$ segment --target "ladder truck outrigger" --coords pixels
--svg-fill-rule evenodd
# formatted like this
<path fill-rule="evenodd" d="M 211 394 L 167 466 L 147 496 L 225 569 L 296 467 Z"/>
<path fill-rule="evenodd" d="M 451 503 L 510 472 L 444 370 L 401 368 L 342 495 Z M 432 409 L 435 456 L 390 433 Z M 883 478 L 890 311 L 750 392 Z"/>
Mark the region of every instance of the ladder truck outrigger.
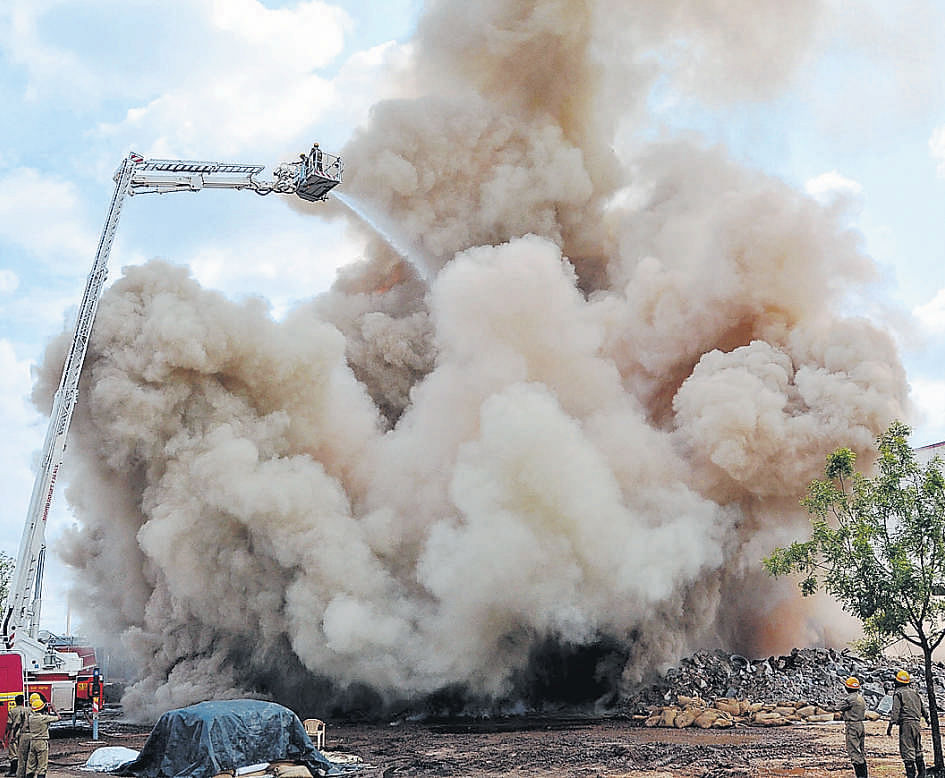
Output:
<path fill-rule="evenodd" d="M 93 648 L 71 637 L 59 637 L 39 629 L 45 550 L 45 528 L 66 446 L 69 427 L 78 396 L 79 382 L 99 300 L 107 275 L 109 256 L 126 196 L 155 193 L 194 192 L 204 189 L 246 189 L 261 194 L 293 194 L 310 201 L 322 201 L 343 178 L 342 158 L 322 151 L 316 143 L 309 155 L 300 155 L 300 161 L 278 164 L 270 178 L 260 177 L 265 166 L 167 159 L 147 159 L 131 151 L 114 174 L 115 186 L 105 223 L 77 315 L 74 332 L 54 399 L 46 436 L 0 626 L 0 732 L 7 726 L 5 713 L 17 694 L 39 693 L 61 714 L 91 714 L 97 736 L 97 713 L 104 703 L 104 681 Z"/>

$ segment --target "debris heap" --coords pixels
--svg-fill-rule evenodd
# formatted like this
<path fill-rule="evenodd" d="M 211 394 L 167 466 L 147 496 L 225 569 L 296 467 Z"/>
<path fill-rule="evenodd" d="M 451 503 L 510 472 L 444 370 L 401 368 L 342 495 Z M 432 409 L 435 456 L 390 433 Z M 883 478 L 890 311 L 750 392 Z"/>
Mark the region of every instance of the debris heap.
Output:
<path fill-rule="evenodd" d="M 896 670 L 905 669 L 917 679 L 920 693 L 925 694 L 924 671 L 921 660 L 916 658 L 886 658 L 874 662 L 846 650 L 808 648 L 792 650 L 788 655 L 755 659 L 719 651 L 700 651 L 684 659 L 653 682 L 632 691 L 625 699 L 625 706 L 634 717 L 652 726 L 703 726 L 719 710 L 733 721 L 762 725 L 767 721 L 779 723 L 829 720 L 846 693 L 842 680 L 850 676 L 858 677 L 869 710 L 881 716 L 889 712 Z M 937 703 L 945 710 L 945 664 L 933 663 L 933 674 Z M 652 718 L 657 714 L 663 717 L 661 725 Z M 676 716 L 682 715 L 681 723 L 675 723 L 673 709 Z M 714 721 L 708 726 L 728 726 Z M 810 718 L 825 715 L 827 719 Z"/>
<path fill-rule="evenodd" d="M 664 727 L 683 728 L 692 726 L 705 729 L 712 728 L 728 728 L 740 724 L 765 727 L 781 726 L 799 723 L 818 723 L 831 721 L 840 718 L 840 714 L 806 701 L 753 702 L 743 699 L 720 698 L 710 703 L 700 698 L 680 695 L 675 705 L 651 706 L 647 714 L 636 714 L 633 718 L 648 727 Z M 881 715 L 873 709 L 867 712 L 868 719 L 877 720 Z"/>

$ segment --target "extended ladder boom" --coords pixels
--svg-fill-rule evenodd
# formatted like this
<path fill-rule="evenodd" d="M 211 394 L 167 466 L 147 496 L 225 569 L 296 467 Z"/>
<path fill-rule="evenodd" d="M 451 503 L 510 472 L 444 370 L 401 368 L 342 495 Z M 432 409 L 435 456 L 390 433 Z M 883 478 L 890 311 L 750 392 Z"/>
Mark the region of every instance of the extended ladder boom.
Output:
<path fill-rule="evenodd" d="M 10 587 L 3 623 L 3 633 L 8 646 L 13 642 L 16 629 L 25 629 L 29 637 L 37 636 L 41 607 L 41 577 L 45 551 L 45 526 L 52 500 L 56 480 L 65 450 L 67 435 L 76 401 L 81 372 L 102 287 L 107 276 L 107 265 L 123 203 L 130 184 L 134 168 L 134 157 L 128 156 L 115 174 L 115 187 L 93 265 L 86 284 L 69 352 L 66 358 L 59 386 L 55 394 L 38 474 L 35 480 L 14 574 Z"/>
<path fill-rule="evenodd" d="M 54 399 L 39 470 L 36 476 L 2 621 L 2 633 L 6 647 L 11 648 L 16 642 L 36 644 L 42 600 L 42 576 L 45 553 L 45 529 L 56 482 L 64 455 L 69 427 L 77 400 L 80 377 L 100 297 L 107 275 L 109 257 L 126 195 L 195 191 L 207 188 L 250 189 L 261 195 L 272 193 L 295 194 L 309 200 L 326 199 L 328 192 L 341 181 L 343 167 L 339 157 L 323 153 L 307 157 L 303 154 L 300 162 L 280 164 L 275 170 L 273 180 L 259 179 L 264 166 L 179 160 L 147 160 L 132 151 L 114 175 L 115 187 L 93 265 L 87 281 L 68 354 Z"/>

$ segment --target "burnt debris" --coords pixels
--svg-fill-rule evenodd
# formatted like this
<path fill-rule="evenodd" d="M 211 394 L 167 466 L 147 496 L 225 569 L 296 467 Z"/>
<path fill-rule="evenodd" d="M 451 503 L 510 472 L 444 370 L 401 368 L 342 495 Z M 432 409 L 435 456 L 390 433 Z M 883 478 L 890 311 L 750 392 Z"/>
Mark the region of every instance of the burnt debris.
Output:
<path fill-rule="evenodd" d="M 842 680 L 852 675 L 860 680 L 862 693 L 869 709 L 882 714 L 887 713 L 896 670 L 905 669 L 916 678 L 920 693 L 925 694 L 924 671 L 921 657 L 887 657 L 875 662 L 849 651 L 819 648 L 795 649 L 790 654 L 756 659 L 721 651 L 700 651 L 682 660 L 651 683 L 630 690 L 625 694 L 622 707 L 629 713 L 642 714 L 656 706 L 677 705 L 679 698 L 728 699 L 770 703 L 787 700 L 803 701 L 831 711 L 846 694 Z M 945 664 L 933 663 L 933 674 L 939 707 L 945 706 Z"/>

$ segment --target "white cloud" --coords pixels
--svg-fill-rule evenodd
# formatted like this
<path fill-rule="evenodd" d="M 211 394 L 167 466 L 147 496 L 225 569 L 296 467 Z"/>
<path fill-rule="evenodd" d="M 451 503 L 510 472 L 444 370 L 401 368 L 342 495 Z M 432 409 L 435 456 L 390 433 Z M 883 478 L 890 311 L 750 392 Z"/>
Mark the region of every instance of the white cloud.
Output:
<path fill-rule="evenodd" d="M 821 6 L 827 12 L 821 21 L 820 32 L 822 36 L 821 63 L 828 66 L 815 72 L 805 84 L 805 96 L 818 118 L 819 130 L 842 142 L 845 157 L 854 152 L 867 153 L 881 145 L 897 146 L 913 131 L 915 121 L 925 122 L 930 107 L 940 106 L 944 97 L 942 31 L 945 20 L 944 5 L 936 0 L 904 0 L 900 3 L 877 0 L 853 3 L 842 0 L 829 0 Z"/>
<path fill-rule="evenodd" d="M 910 382 L 911 390 L 911 398 L 918 411 L 919 423 L 917 430 L 922 437 L 915 440 L 915 445 L 925 445 L 945 440 L 945 380 L 941 380 L 921 378 L 911 378 Z"/>
<path fill-rule="evenodd" d="M 344 30 L 351 26 L 351 19 L 339 7 L 315 0 L 300 3 L 293 8 L 269 9 L 257 0 L 212 0 L 210 7 L 212 23 L 217 29 L 235 34 L 241 45 L 247 45 L 258 51 L 277 53 L 280 66 L 300 72 L 328 64 L 341 50 Z M 272 52 L 275 44 L 278 52 Z"/>
<path fill-rule="evenodd" d="M 203 25 L 200 50 L 191 54 L 188 69 L 169 73 L 152 97 L 128 109 L 122 121 L 100 124 L 95 134 L 132 145 L 146 155 L 181 157 L 233 156 L 250 151 L 280 152 L 312 142 L 307 133 L 313 124 L 325 118 L 328 107 L 336 101 L 332 82 L 316 73 L 340 54 L 351 20 L 341 8 L 314 0 L 304 1 L 291 8 L 269 9 L 257 0 L 204 0 L 188 7 L 192 19 L 196 10 L 196 24 Z"/>
<path fill-rule="evenodd" d="M 0 427 L 5 433 L 0 439 L 0 489 L 4 499 L 0 512 L 0 550 L 16 556 L 35 478 L 30 463 L 37 459 L 43 443 L 47 419 L 34 410 L 28 399 L 32 382 L 29 361 L 17 359 L 13 344 L 8 339 L 0 339 Z M 44 582 L 43 621 L 47 627 L 62 631 L 66 621 L 67 585 L 71 572 L 63 567 L 56 554 L 55 532 L 72 522 L 59 485 L 48 522 L 47 532 L 52 552 L 47 558 Z"/>
<path fill-rule="evenodd" d="M 809 195 L 822 202 L 829 202 L 838 197 L 849 198 L 854 198 L 862 194 L 862 185 L 856 181 L 841 175 L 838 171 L 834 170 L 809 179 L 805 184 L 805 190 Z"/>
<path fill-rule="evenodd" d="M 937 171 L 939 176 L 945 177 L 945 124 L 934 130 L 929 140 L 929 147 L 932 158 L 937 162 Z"/>
<path fill-rule="evenodd" d="M 43 443 L 47 419 L 34 410 L 28 399 L 32 384 L 29 361 L 17 359 L 14 347 L 8 339 L 0 339 L 0 427 L 5 432 L 0 439 L 0 491 L 4 496 L 0 514 L 0 550 L 16 557 L 35 477 L 30 464 L 38 455 Z M 46 627 L 63 632 L 67 621 L 67 587 L 71 572 L 63 566 L 56 554 L 57 545 L 55 535 L 72 521 L 60 486 L 54 500 L 47 527 L 47 539 L 52 552 L 47 558 L 44 581 L 43 622 Z"/>
<path fill-rule="evenodd" d="M 915 308 L 912 312 L 918 320 L 923 324 L 925 328 L 933 332 L 945 333 L 945 289 L 940 289 L 932 299 L 928 302 Z"/>
<path fill-rule="evenodd" d="M 17 359 L 12 343 L 6 339 L 0 339 L 0 427 L 5 432 L 0 439 L 0 489 L 4 495 L 4 511 L 21 510 L 21 520 L 27 508 L 34 474 L 29 469 L 30 452 L 42 443 L 42 434 L 36 427 L 40 417 L 29 404 L 28 397 L 31 387 L 30 365 L 28 361 Z M 10 553 L 15 549 L 23 523 L 4 521 L 0 537 L 0 547 Z"/>
<path fill-rule="evenodd" d="M 0 50 L 9 61 L 24 68 L 27 74 L 26 100 L 38 100 L 50 86 L 58 84 L 57 94 L 71 94 L 84 93 L 95 84 L 95 76 L 75 53 L 45 41 L 41 32 L 43 16 L 58 5 L 56 0 L 6 0 L 0 7 Z"/>
<path fill-rule="evenodd" d="M 328 289 L 335 279 L 337 269 L 363 256 L 363 244 L 359 239 L 343 233 L 343 227 L 336 223 L 329 225 L 321 223 L 315 228 L 305 227 L 279 231 L 263 243 L 246 235 L 231 236 L 225 245 L 218 242 L 204 246 L 189 258 L 188 264 L 195 278 L 205 287 L 218 289 L 229 296 L 242 296 L 249 287 L 270 302 L 272 316 L 278 320 L 298 301 L 308 299 Z"/>
<path fill-rule="evenodd" d="M 28 361 L 17 361 L 12 343 L 6 339 L 0 339 L 0 397 L 4 398 L 0 404 L 0 416 L 5 422 L 13 420 L 20 421 L 25 417 L 19 413 L 18 406 L 22 406 L 22 400 L 30 392 L 30 374 Z"/>
<path fill-rule="evenodd" d="M 19 278 L 16 273 L 8 269 L 0 269 L 0 294 L 8 294 L 13 292 L 19 287 Z"/>
<path fill-rule="evenodd" d="M 343 65 L 334 81 L 335 102 L 330 106 L 332 119 L 344 127 L 356 127 L 364 124 L 367 120 L 371 106 L 383 99 L 408 98 L 417 96 L 410 90 L 415 88 L 414 81 L 402 77 L 409 64 L 412 53 L 411 45 L 389 41 L 372 48 L 355 53 Z"/>
<path fill-rule="evenodd" d="M 73 266 L 76 253 L 84 259 L 93 255 L 97 237 L 78 213 L 82 211 L 80 196 L 72 183 L 43 174 L 31 168 L 15 168 L 0 177 L 0 239 L 25 249 L 31 254 L 46 260 L 58 259 L 65 265 Z"/>

